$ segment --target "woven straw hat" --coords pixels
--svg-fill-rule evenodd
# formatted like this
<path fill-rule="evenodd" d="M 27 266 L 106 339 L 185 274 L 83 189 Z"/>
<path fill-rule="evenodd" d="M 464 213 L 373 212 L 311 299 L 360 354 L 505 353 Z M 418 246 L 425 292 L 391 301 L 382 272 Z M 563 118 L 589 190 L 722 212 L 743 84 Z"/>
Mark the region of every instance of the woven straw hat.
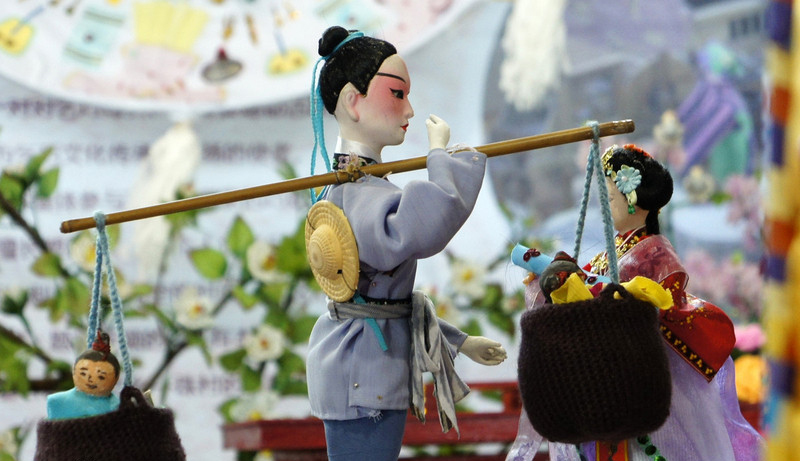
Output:
<path fill-rule="evenodd" d="M 305 229 L 305 237 L 307 256 L 312 272 L 316 280 L 323 290 L 333 301 L 342 302 L 350 300 L 356 291 L 359 273 L 359 262 L 357 246 L 354 235 L 347 219 L 342 210 L 330 202 L 323 200 L 314 204 L 308 212 Z"/>

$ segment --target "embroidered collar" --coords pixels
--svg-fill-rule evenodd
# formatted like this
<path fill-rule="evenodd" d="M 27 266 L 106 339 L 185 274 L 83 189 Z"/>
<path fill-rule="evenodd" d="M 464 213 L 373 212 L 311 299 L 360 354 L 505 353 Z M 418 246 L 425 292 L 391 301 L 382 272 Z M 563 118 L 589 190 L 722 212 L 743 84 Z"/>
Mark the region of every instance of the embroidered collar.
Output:
<path fill-rule="evenodd" d="M 333 157 L 334 159 L 332 169 L 335 171 L 346 170 L 350 164 L 355 163 L 357 168 L 363 167 L 369 165 L 375 164 L 379 163 L 369 157 L 363 157 L 353 154 L 335 153 Z"/>
<path fill-rule="evenodd" d="M 624 234 L 618 234 L 615 238 L 615 246 L 618 259 L 628 252 L 629 250 L 643 239 L 649 236 L 646 231 L 646 227 L 642 227 L 625 232 Z M 595 256 L 588 264 L 590 271 L 604 276 L 608 270 L 608 257 L 606 251 Z"/>
<path fill-rule="evenodd" d="M 615 245 L 618 259 L 626 253 L 637 243 L 647 236 L 646 227 L 640 227 L 640 228 L 629 231 L 623 234 L 618 234 L 615 238 Z"/>
<path fill-rule="evenodd" d="M 371 148 L 359 142 L 345 139 L 339 137 L 337 141 L 332 169 L 336 171 L 346 169 L 353 161 L 357 161 L 356 167 L 361 167 L 382 162 L 380 154 L 376 154 Z"/>

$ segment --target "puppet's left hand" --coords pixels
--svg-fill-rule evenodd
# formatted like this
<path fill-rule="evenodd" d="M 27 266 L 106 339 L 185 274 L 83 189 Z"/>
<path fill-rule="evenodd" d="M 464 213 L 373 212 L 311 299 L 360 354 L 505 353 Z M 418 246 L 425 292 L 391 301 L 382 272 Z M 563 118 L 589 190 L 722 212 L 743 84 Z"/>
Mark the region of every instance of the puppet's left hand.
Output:
<path fill-rule="evenodd" d="M 481 336 L 468 336 L 460 348 L 459 351 L 477 363 L 485 365 L 497 365 L 503 362 L 507 357 L 507 353 L 500 343 Z"/>

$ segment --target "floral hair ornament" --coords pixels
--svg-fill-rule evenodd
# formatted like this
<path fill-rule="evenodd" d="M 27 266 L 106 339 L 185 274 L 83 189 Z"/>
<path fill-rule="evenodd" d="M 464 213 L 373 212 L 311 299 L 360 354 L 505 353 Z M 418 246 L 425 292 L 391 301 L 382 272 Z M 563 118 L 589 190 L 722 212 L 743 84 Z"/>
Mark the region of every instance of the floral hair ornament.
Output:
<path fill-rule="evenodd" d="M 623 149 L 624 149 L 635 152 L 645 157 L 652 157 L 650 154 L 638 146 L 634 144 L 627 144 L 623 145 Z"/>
<path fill-rule="evenodd" d="M 614 171 L 609 162 L 613 152 L 618 146 L 612 145 L 603 155 L 602 161 L 605 174 L 613 180 L 617 187 L 625 196 L 627 200 L 629 214 L 635 214 L 635 207 L 637 200 L 636 188 L 641 184 L 642 180 L 641 172 L 637 169 L 624 164 L 620 166 L 619 171 Z M 633 150 L 647 156 L 650 156 L 641 149 L 631 144 L 623 146 L 627 149 Z"/>
<path fill-rule="evenodd" d="M 320 91 L 318 75 L 318 66 L 324 61 L 326 61 L 334 54 L 345 44 L 350 41 L 364 36 L 363 32 L 357 31 L 351 31 L 348 36 L 339 43 L 328 55 L 320 57 L 317 61 L 313 69 L 312 76 L 312 83 L 310 97 L 310 112 L 314 134 L 314 146 L 312 152 L 310 174 L 315 175 L 316 159 L 318 155 L 322 157 L 325 163 L 328 173 L 332 170 L 326 147 L 324 143 L 323 108 L 323 103 Z M 310 191 L 312 204 L 317 202 L 324 195 L 325 187 L 317 194 L 313 189 Z"/>

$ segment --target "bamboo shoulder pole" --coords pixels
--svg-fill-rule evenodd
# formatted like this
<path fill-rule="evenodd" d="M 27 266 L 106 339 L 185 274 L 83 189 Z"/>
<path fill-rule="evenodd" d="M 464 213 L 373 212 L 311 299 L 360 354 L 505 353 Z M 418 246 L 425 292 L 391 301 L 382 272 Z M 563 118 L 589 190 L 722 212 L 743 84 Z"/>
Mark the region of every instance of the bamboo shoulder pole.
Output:
<path fill-rule="evenodd" d="M 323 174 L 283 181 L 275 183 L 200 196 L 144 207 L 106 214 L 106 224 L 110 225 L 203 208 L 284 193 L 320 187 L 343 182 L 341 173 L 332 172 Z M 490 157 L 492 157 L 593 139 L 593 130 L 587 126 L 498 142 L 474 148 Z M 382 176 L 389 173 L 398 173 L 426 168 L 426 155 L 403 160 L 366 166 L 360 169 L 362 175 Z M 635 125 L 632 119 L 602 123 L 598 125 L 600 137 L 629 133 L 634 131 Z M 69 233 L 95 227 L 94 217 L 88 217 L 62 221 L 60 228 L 61 233 Z"/>

